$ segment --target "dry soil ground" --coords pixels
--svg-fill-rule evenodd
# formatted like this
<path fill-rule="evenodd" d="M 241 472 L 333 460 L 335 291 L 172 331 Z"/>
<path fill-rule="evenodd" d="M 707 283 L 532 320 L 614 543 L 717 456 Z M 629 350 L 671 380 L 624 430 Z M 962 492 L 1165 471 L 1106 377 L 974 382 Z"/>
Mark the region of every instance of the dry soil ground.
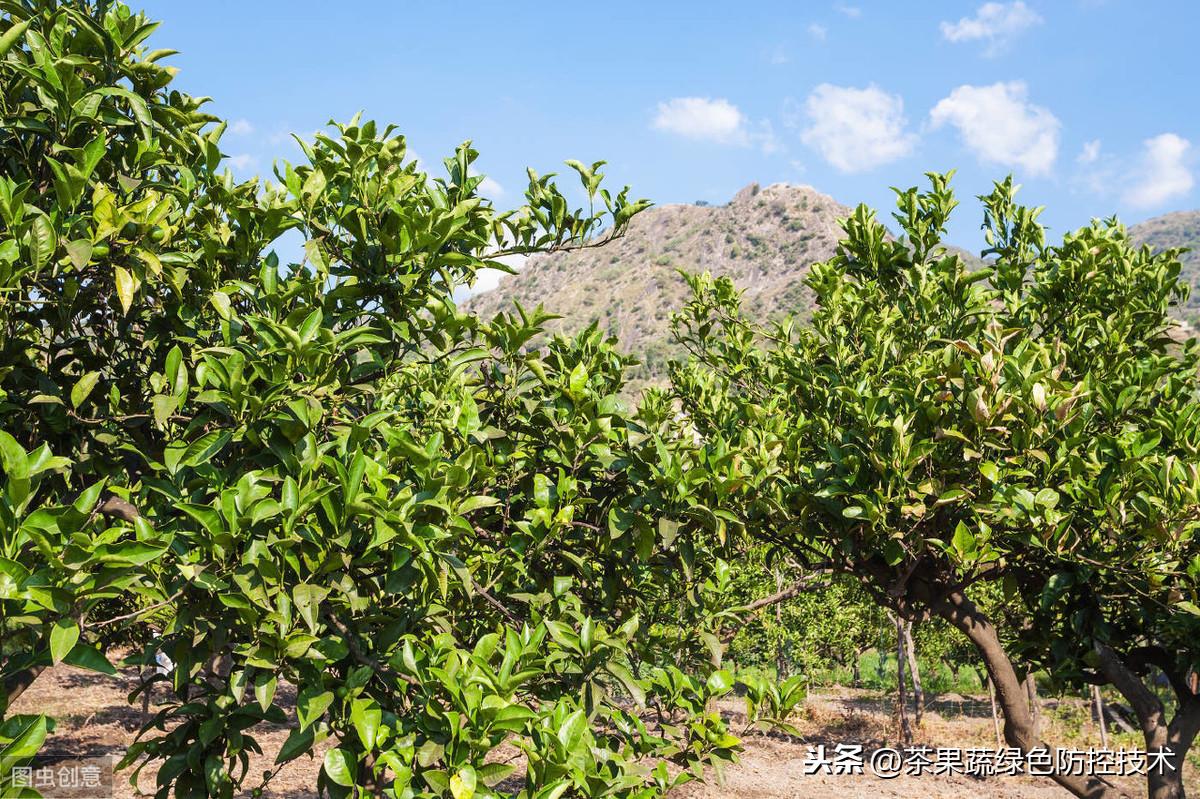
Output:
<path fill-rule="evenodd" d="M 692 784 L 675 791 L 680 799 L 712 799 L 716 797 L 759 799 L 889 797 L 909 799 L 956 799 L 974 797 L 1005 797 L 1009 799 L 1052 799 L 1068 795 L 1045 778 L 1013 777 L 978 779 L 962 776 L 914 776 L 883 780 L 868 773 L 860 776 L 805 775 L 802 768 L 810 745 L 825 743 L 830 750 L 838 743 L 863 744 L 867 751 L 895 744 L 895 721 L 889 708 L 871 693 L 846 689 L 828 689 L 811 693 L 797 726 L 802 739 L 748 733 L 740 763 L 727 767 L 724 783 Z M 48 749 L 87 755 L 110 754 L 118 758 L 133 740 L 141 721 L 141 708 L 128 706 L 125 698 L 135 685 L 137 675 L 127 671 L 112 679 L 61 665 L 45 674 L 17 702 L 12 711 L 49 713 L 59 720 Z M 917 742 L 934 747 L 996 747 L 987 698 L 943 696 L 929 706 Z M 1091 721 L 1078 721 L 1085 715 L 1081 707 L 1047 712 L 1045 736 L 1053 743 L 1079 748 L 1099 745 Z M 303 758 L 288 765 L 270 784 L 265 797 L 313 797 L 318 761 Z M 282 726 L 258 737 L 267 756 L 251 763 L 251 775 L 266 769 L 287 734 Z M 731 701 L 721 708 L 737 732 L 743 719 L 739 703 Z M 125 777 L 117 775 L 115 797 L 137 796 Z M 142 790 L 154 791 L 153 773 L 147 770 L 139 781 Z M 1143 783 L 1136 779 L 1125 782 L 1134 795 L 1144 795 Z M 1189 783 L 1194 791 L 1200 790 L 1200 776 L 1190 766 Z"/>

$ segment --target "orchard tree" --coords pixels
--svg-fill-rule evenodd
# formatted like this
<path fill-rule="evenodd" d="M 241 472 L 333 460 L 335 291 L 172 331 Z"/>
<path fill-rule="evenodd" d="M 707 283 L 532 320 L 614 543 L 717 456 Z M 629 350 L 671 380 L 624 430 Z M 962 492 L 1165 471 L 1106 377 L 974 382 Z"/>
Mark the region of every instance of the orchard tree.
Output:
<path fill-rule="evenodd" d="M 1110 683 L 1135 707 L 1148 748 L 1173 750 L 1169 765 L 1147 777 L 1153 799 L 1183 796 L 1183 760 L 1200 724 L 1200 701 L 1190 680 L 1200 651 L 1198 506 L 1200 425 L 1197 344 L 1184 338 L 1170 314 L 1185 296 L 1177 252 L 1135 248 L 1116 220 L 1094 223 L 1048 245 L 1036 210 L 1016 205 L 1011 179 L 983 198 L 987 265 L 973 272 L 941 242 L 955 202 L 945 176 L 930 175 L 930 189 L 898 191 L 898 239 L 862 206 L 844 222 L 846 237 L 831 261 L 813 266 L 808 281 L 819 301 L 810 326 L 757 327 L 740 315 L 737 292 L 727 280 L 692 277 L 694 299 L 676 319 L 677 335 L 695 357 L 672 371 L 676 396 L 706 445 L 737 453 L 740 479 L 723 481 L 716 493 L 738 496 L 748 531 L 809 564 L 854 574 L 880 603 L 909 620 L 941 617 L 969 639 L 986 665 L 1004 711 L 1006 740 L 1027 752 L 1041 747 L 1020 680 L 1028 664 L 1048 668 L 1066 681 Z M 1059 774 L 1054 779 L 1079 797 L 1117 797 L 1121 792 L 1100 777 Z M 1158 671 L 1169 677 L 1174 697 L 1165 708 L 1149 682 Z M 985 613 L 975 598 L 990 590 L 1004 592 L 996 614 Z"/>
<path fill-rule="evenodd" d="M 479 196 L 474 150 L 463 144 L 435 178 L 422 171 L 394 130 L 356 119 L 301 142 L 303 163 L 277 165 L 274 181 L 237 181 L 223 167 L 222 124 L 197 99 L 170 89 L 169 51 L 144 46 L 157 24 L 115 2 L 0 0 L 0 465 L 0 715 L 53 662 L 111 672 L 114 641 L 134 642 L 131 664 L 152 665 L 160 652 L 173 664 L 159 680 L 169 695 L 123 761 L 157 767 L 158 797 L 227 797 L 261 788 L 290 760 L 324 750 L 318 789 L 335 797 L 655 797 L 730 755 L 737 742 L 705 704 L 731 688 L 731 676 L 705 657 L 690 674 L 680 652 L 707 652 L 703 638 L 680 649 L 679 632 L 711 635 L 714 584 L 707 541 L 723 538 L 726 522 L 694 499 L 713 457 L 690 448 L 662 396 L 632 415 L 619 402 L 627 360 L 594 330 L 531 350 L 546 315 L 521 309 L 483 321 L 457 311 L 451 294 L 504 256 L 594 246 L 619 235 L 645 203 L 602 188 L 601 164 L 571 163 L 590 211 L 574 210 L 549 176 L 531 173 L 524 206 L 502 214 Z M 35 752 L 51 721 L 42 716 L 10 715 L 0 726 L 0 757 L 23 757 Z M 257 728 L 286 723 L 292 732 L 261 782 L 247 771 Z M 273 244 L 288 230 L 304 239 L 302 260 L 281 263 Z M 493 753 L 506 742 L 526 755 L 523 779 Z M 670 636 L 646 620 L 645 610 L 671 607 Z M 278 698 L 285 680 L 299 689 L 293 713 Z M 643 722 L 642 706 L 657 708 L 658 725 Z"/>

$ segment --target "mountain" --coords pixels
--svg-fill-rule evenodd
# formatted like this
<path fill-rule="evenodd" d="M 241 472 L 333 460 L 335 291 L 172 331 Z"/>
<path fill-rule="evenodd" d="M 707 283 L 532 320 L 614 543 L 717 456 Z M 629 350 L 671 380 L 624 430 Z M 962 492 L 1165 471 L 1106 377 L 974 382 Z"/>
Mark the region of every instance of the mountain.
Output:
<path fill-rule="evenodd" d="M 642 361 L 630 374 L 635 387 L 662 378 L 668 360 L 681 354 L 670 338 L 670 316 L 687 301 L 688 290 L 677 269 L 728 276 L 743 292 L 743 307 L 754 317 L 764 321 L 790 313 L 805 314 L 814 301 L 803 281 L 811 264 L 831 257 L 842 234 L 839 223 L 852 210 L 810 187 L 777 183 L 762 188 L 756 182 L 740 190 L 727 205 L 677 204 L 654 207 L 635 217 L 625 236 L 602 247 L 530 258 L 517 274 L 503 277 L 495 289 L 476 294 L 466 301 L 466 308 L 487 317 L 510 308 L 515 300 L 529 309 L 543 303 L 547 310 L 562 317 L 546 325 L 551 332 L 574 332 L 592 322 L 618 337 L 622 348 Z M 1195 325 L 1200 319 L 1200 211 L 1170 213 L 1130 227 L 1132 240 L 1155 248 L 1192 247 L 1182 258 L 1184 279 L 1191 283 L 1194 291 L 1179 316 Z M 951 248 L 978 267 L 981 259 L 957 248 Z"/>
<path fill-rule="evenodd" d="M 1157 250 L 1175 247 L 1191 248 L 1179 258 L 1183 266 L 1181 275 L 1192 287 L 1191 294 L 1180 315 L 1194 326 L 1200 321 L 1200 211 L 1180 211 L 1153 218 L 1128 228 L 1131 238 L 1139 244 L 1146 244 Z"/>
<path fill-rule="evenodd" d="M 547 325 L 551 331 L 572 332 L 594 321 L 619 338 L 622 347 L 643 362 L 631 375 L 637 382 L 661 376 L 666 360 L 678 354 L 670 339 L 670 315 L 686 302 L 688 290 L 677 269 L 729 276 L 744 293 L 744 308 L 761 320 L 810 309 L 813 297 L 803 281 L 811 264 L 831 257 L 842 232 L 837 222 L 852 210 L 810 187 L 778 184 L 761 187 L 756 183 L 743 188 L 724 206 L 665 204 L 636 215 L 624 237 L 602 247 L 531 258 L 517 274 L 503 277 L 497 288 L 470 297 L 466 308 L 486 316 L 511 308 L 514 300 L 529 308 L 542 302 L 548 311 L 564 317 Z"/>

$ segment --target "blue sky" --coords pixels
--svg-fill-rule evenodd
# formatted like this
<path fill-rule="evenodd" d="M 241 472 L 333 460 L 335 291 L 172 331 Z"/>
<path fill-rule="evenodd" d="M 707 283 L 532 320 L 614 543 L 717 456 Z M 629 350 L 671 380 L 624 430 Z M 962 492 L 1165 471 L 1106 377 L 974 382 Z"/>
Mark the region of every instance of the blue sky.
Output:
<path fill-rule="evenodd" d="M 297 157 L 289 132 L 311 133 L 330 119 L 347 120 L 360 109 L 369 118 L 397 124 L 427 165 L 436 164 L 465 138 L 475 142 L 493 199 L 502 206 L 519 205 L 526 164 L 542 172 L 560 170 L 563 159 L 608 160 L 609 183 L 659 202 L 726 201 L 749 181 L 809 184 L 841 201 L 891 209 L 891 186 L 917 185 L 925 171 L 956 168 L 962 206 L 951 234 L 970 249 L 981 246 L 977 195 L 1011 171 L 1022 185 L 1024 202 L 1048 206 L 1043 219 L 1056 233 L 1117 212 L 1129 224 L 1163 212 L 1200 207 L 1200 66 L 1195 53 L 1200 3 L 1081 0 L 1006 2 L 627 3 L 581 4 L 347 2 L 337 5 L 300 0 L 212 0 L 202 3 L 154 0 L 142 6 L 163 23 L 150 45 L 181 50 L 170 62 L 181 70 L 175 86 L 214 98 L 213 111 L 233 121 L 224 146 L 238 175 L 268 172 L 273 159 Z"/>

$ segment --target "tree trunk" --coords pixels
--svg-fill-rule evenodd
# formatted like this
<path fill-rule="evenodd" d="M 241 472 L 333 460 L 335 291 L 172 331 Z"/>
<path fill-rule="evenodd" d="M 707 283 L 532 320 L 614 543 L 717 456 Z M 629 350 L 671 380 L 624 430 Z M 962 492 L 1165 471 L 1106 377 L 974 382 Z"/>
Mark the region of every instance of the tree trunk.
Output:
<path fill-rule="evenodd" d="M 783 682 L 788 676 L 788 666 L 784 651 L 784 643 L 782 633 L 783 628 L 782 609 L 782 604 L 776 604 L 774 609 L 777 627 L 776 650 L 777 679 Z M 778 593 L 783 590 L 783 573 L 776 573 L 776 589 Z"/>
<path fill-rule="evenodd" d="M 1033 733 L 1036 737 L 1041 735 L 1041 712 L 1039 699 L 1033 667 L 1029 667 L 1025 680 L 1025 687 L 1030 715 L 1033 726 Z"/>
<path fill-rule="evenodd" d="M 904 623 L 903 633 L 905 648 L 905 654 L 913 689 L 914 717 L 915 728 L 920 729 L 922 725 L 925 697 L 921 681 L 918 661 L 916 656 L 915 645 L 912 634 L 912 622 L 908 621 Z"/>
<path fill-rule="evenodd" d="M 907 707 L 905 664 L 907 659 L 906 650 L 905 622 L 898 614 L 895 618 L 895 625 L 897 637 L 897 645 L 896 649 L 897 657 L 897 707 L 901 739 L 904 744 L 911 744 L 913 740 L 913 732 L 909 721 Z"/>
<path fill-rule="evenodd" d="M 1183 781 L 1183 771 L 1187 753 L 1200 729 L 1200 699 L 1185 686 L 1180 686 L 1171 681 L 1180 704 L 1174 716 L 1168 723 L 1163 705 L 1156 694 L 1147 687 L 1139 676 L 1109 647 L 1099 644 L 1095 645 L 1101 672 L 1132 706 L 1141 728 L 1147 752 L 1168 749 L 1172 752 L 1165 767 L 1149 769 L 1147 775 L 1149 799 L 1185 799 L 1186 793 Z"/>
<path fill-rule="evenodd" d="M 991 711 L 997 750 L 1003 746 L 1002 739 L 1001 727 L 997 705 L 995 687 L 989 675 L 986 679 L 986 684 L 989 695 L 991 707 Z"/>
<path fill-rule="evenodd" d="M 1099 685 L 1093 685 L 1091 690 L 1094 710 L 1099 729 L 1102 750 L 1108 750 L 1108 738 L 1104 704 L 1101 690 Z"/>
<path fill-rule="evenodd" d="M 0 715 L 2 715 L 13 702 L 32 685 L 47 666 L 43 663 L 26 668 L 11 675 L 4 680 L 2 687 L 3 691 L 0 695 Z"/>
<path fill-rule="evenodd" d="M 931 609 L 968 637 L 980 654 L 995 688 L 999 704 L 1004 713 L 1004 736 L 1008 744 L 1025 752 L 1049 748 L 1035 733 L 1026 691 L 1017 676 L 1011 661 L 1004 651 L 996 629 L 989 619 L 960 591 L 953 591 L 944 596 L 938 596 L 931 603 Z M 1133 799 L 1110 782 L 1098 776 L 1080 776 L 1055 772 L 1050 778 L 1081 799 Z"/>

